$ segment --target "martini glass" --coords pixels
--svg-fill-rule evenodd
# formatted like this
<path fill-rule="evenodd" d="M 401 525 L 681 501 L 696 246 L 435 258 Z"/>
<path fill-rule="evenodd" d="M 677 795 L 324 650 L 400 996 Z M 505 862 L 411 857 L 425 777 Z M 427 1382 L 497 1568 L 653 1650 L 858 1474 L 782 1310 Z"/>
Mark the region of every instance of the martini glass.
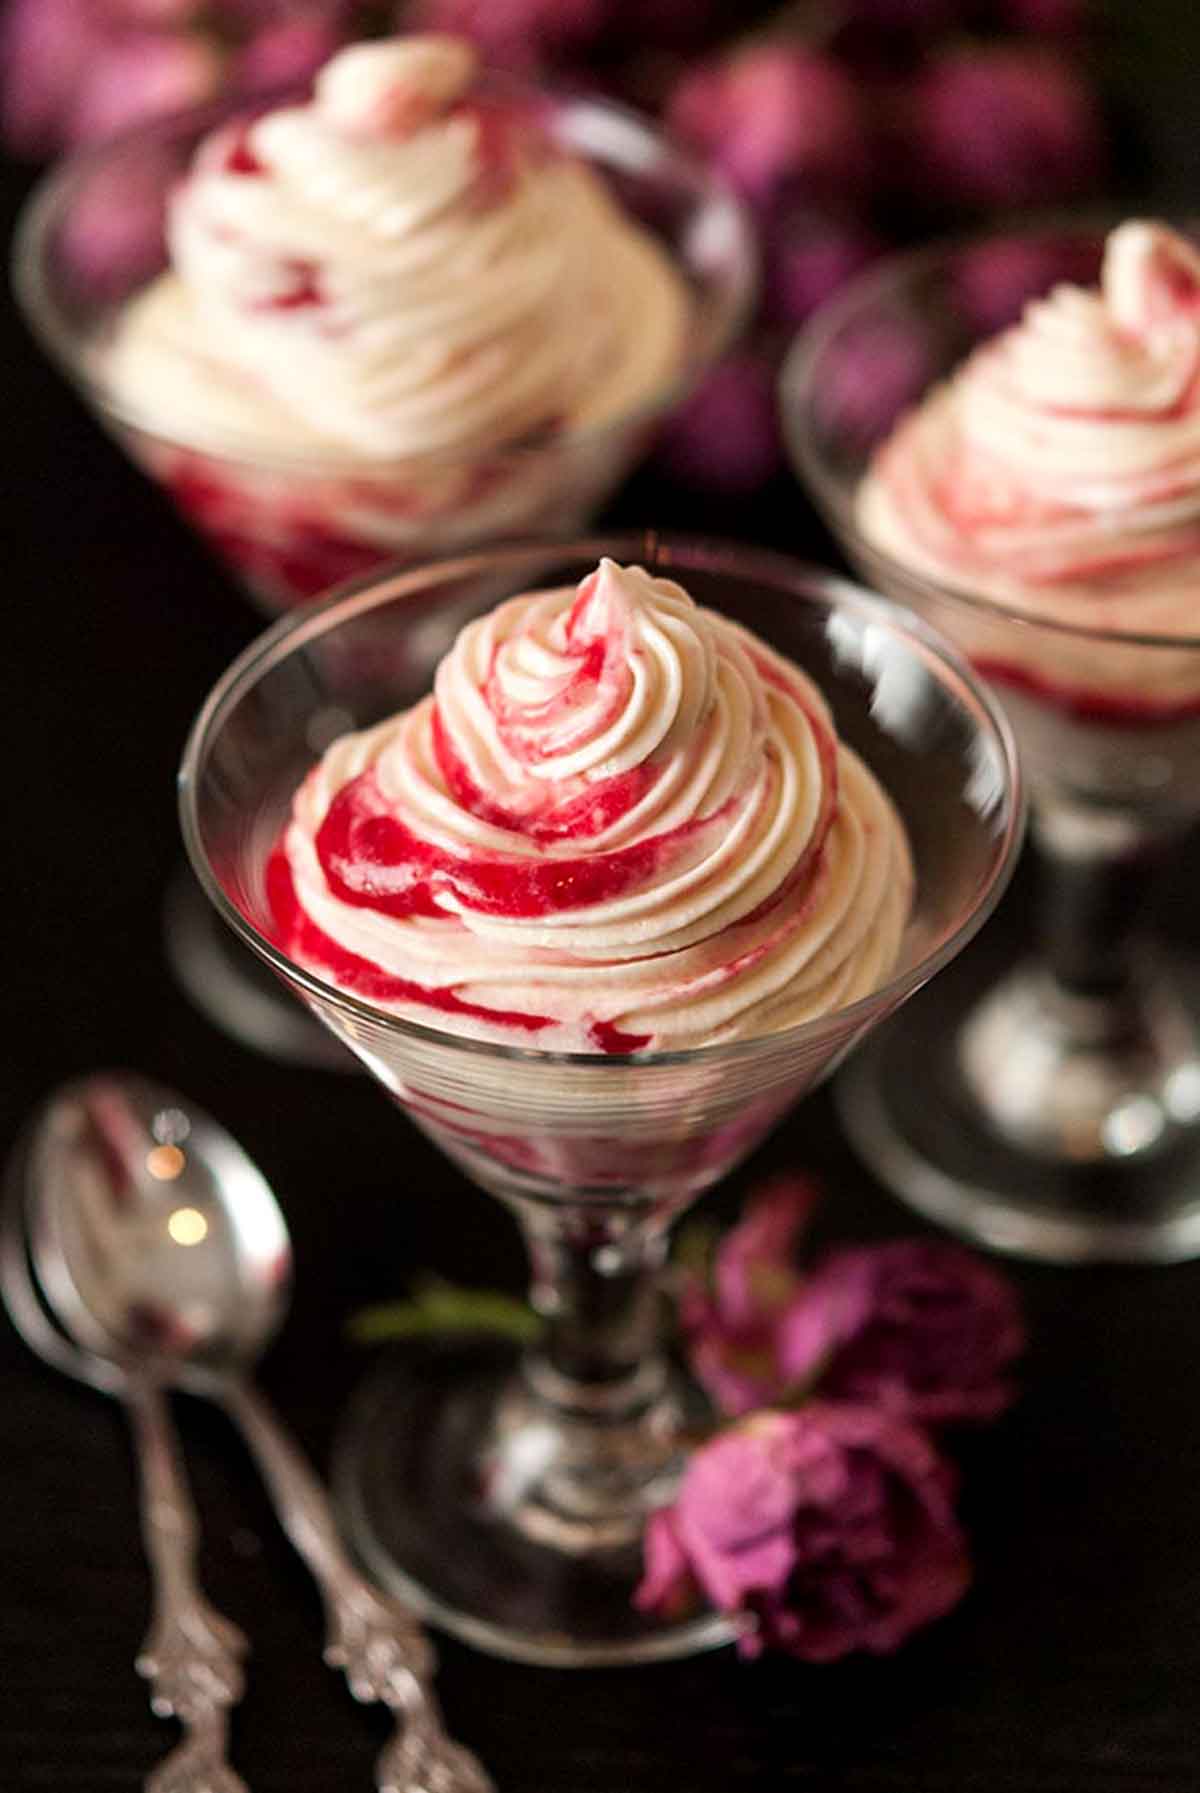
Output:
<path fill-rule="evenodd" d="M 542 93 L 496 78 L 480 85 L 510 105 L 531 109 L 552 143 L 592 168 L 664 251 L 689 290 L 691 326 L 675 374 L 626 413 L 596 425 L 551 428 L 532 438 L 483 450 L 380 459 L 253 452 L 237 441 L 194 432 L 151 390 L 134 405 L 106 382 L 105 347 L 124 308 L 167 267 L 165 224 L 168 199 L 204 139 L 216 128 L 303 95 L 303 90 L 191 109 L 60 160 L 35 189 L 15 233 L 14 286 L 33 331 L 103 425 L 213 549 L 258 608 L 272 614 L 310 602 L 338 583 L 399 559 L 415 562 L 509 535 L 571 536 L 583 529 L 649 447 L 658 424 L 724 352 L 744 318 L 756 279 L 753 231 L 741 203 L 722 181 L 632 113 L 598 98 Z M 214 924 L 191 879 L 183 877 L 167 896 L 167 955 L 180 982 L 208 1017 L 243 1042 L 277 1059 L 345 1067 L 347 1059 Z"/>
<path fill-rule="evenodd" d="M 508 1205 L 524 1231 L 532 1267 L 532 1305 L 545 1323 L 538 1343 L 521 1356 L 493 1340 L 456 1341 L 403 1354 L 364 1391 L 340 1445 L 335 1474 L 349 1535 L 372 1572 L 450 1630 L 499 1655 L 551 1664 L 618 1662 L 673 1656 L 726 1640 L 726 1621 L 712 1614 L 680 1624 L 639 1614 L 630 1606 L 646 1513 L 671 1497 L 698 1398 L 665 1357 L 658 1321 L 659 1281 L 672 1219 L 735 1164 L 882 1019 L 957 952 L 999 899 L 1018 840 L 1022 815 L 1013 748 L 1005 721 L 962 663 L 915 619 L 832 576 L 741 547 L 643 536 L 503 548 L 386 577 L 276 626 L 234 664 L 210 697 L 192 732 L 180 776 L 183 832 L 197 877 L 223 918 L 374 1074 L 384 1090 L 473 1181 Z M 765 1037 L 669 1054 L 562 1054 L 485 1044 L 415 1023 L 349 995 L 279 952 L 273 943 L 265 869 L 295 788 L 331 737 L 372 724 L 429 691 L 435 665 L 465 621 L 521 590 L 576 584 L 605 554 L 679 579 L 699 602 L 718 608 L 771 642 L 813 676 L 831 702 L 840 732 L 880 776 L 906 823 L 916 866 L 915 903 L 896 969 L 881 989 L 835 1014 Z"/>
<path fill-rule="evenodd" d="M 1180 837 L 1200 813 L 1200 635 L 1168 637 L 1058 624 L 912 570 L 867 539 L 858 527 L 855 498 L 873 452 L 902 413 L 996 330 L 1016 321 L 1023 303 L 1063 278 L 1093 286 L 1099 277 L 1105 232 L 1078 223 L 939 247 L 889 261 L 855 282 L 802 333 L 785 367 L 782 390 L 785 429 L 794 459 L 853 565 L 882 592 L 912 607 L 953 640 L 992 685 L 1016 731 L 1029 790 L 1039 881 L 1036 942 L 1030 955 L 991 978 L 966 964 L 876 1038 L 838 1090 L 844 1123 L 860 1150 L 886 1183 L 924 1212 L 1001 1250 L 1059 1261 L 1176 1259 L 1200 1252 L 1200 1012 L 1192 972 L 1156 934 L 1153 895 L 1173 878 Z M 1007 305 L 996 305 L 994 278 L 1006 268 L 1013 279 Z M 914 1061 L 928 1067 L 918 1089 L 910 1073 Z"/>

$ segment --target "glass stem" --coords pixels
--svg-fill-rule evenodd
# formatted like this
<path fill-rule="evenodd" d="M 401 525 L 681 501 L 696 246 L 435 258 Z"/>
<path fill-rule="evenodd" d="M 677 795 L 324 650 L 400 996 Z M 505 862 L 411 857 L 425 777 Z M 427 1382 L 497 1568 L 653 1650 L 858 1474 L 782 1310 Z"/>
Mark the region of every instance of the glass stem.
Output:
<path fill-rule="evenodd" d="M 631 1195 L 628 1205 L 513 1202 L 522 1223 L 532 1264 L 531 1302 L 546 1324 L 499 1407 L 484 1470 L 493 1507 L 532 1538 L 574 1554 L 638 1547 L 649 1511 L 671 1499 L 682 1466 L 686 1398 L 665 1357 L 660 1322 L 660 1274 L 666 1253 L 669 1211 Z"/>
<path fill-rule="evenodd" d="M 1152 935 L 1153 899 L 1165 862 L 1175 844 L 1173 835 L 1139 836 L 1115 843 L 1063 825 L 1061 818 L 1045 821 L 1038 817 L 1034 834 L 1042 857 L 1039 923 L 1045 963 L 1054 984 L 1068 997 L 1120 1009 L 1136 1002 Z"/>
<path fill-rule="evenodd" d="M 645 1211 L 555 1212 L 541 1209 L 522 1214 L 532 1270 L 531 1303 L 546 1323 L 543 1338 L 527 1359 L 526 1374 L 542 1398 L 578 1413 L 603 1414 L 610 1423 L 635 1414 L 661 1394 L 667 1377 L 661 1345 L 659 1279 L 667 1248 L 666 1221 Z"/>

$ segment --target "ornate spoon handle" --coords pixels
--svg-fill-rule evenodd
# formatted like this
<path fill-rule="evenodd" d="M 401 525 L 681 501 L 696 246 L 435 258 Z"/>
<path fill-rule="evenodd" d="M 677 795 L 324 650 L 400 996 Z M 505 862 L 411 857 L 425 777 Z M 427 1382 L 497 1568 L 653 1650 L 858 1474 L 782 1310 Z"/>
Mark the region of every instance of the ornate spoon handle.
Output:
<path fill-rule="evenodd" d="M 246 1784 L 226 1764 L 228 1709 L 240 1699 L 244 1684 L 241 1662 L 248 1646 L 242 1632 L 212 1607 L 200 1590 L 194 1569 L 199 1525 L 185 1481 L 163 1391 L 151 1380 L 131 1379 L 124 1393 L 133 1426 L 141 1475 L 141 1516 L 143 1536 L 154 1582 L 154 1613 L 135 1666 L 151 1684 L 151 1707 L 158 1716 L 176 1716 L 187 1736 L 147 1780 L 145 1793 L 247 1793 Z"/>
<path fill-rule="evenodd" d="M 474 1756 L 447 1736 L 431 1681 L 437 1664 L 431 1644 L 416 1616 L 400 1602 L 377 1591 L 356 1570 L 341 1545 L 326 1492 L 297 1447 L 255 1390 L 241 1378 L 223 1383 L 225 1405 L 241 1428 L 271 1489 L 283 1527 L 318 1582 L 325 1605 L 327 1628 L 325 1660 L 343 1671 L 355 1699 L 384 1703 L 397 1715 L 398 1734 L 379 1759 L 377 1778 L 381 1793 L 495 1793 L 493 1782 Z"/>

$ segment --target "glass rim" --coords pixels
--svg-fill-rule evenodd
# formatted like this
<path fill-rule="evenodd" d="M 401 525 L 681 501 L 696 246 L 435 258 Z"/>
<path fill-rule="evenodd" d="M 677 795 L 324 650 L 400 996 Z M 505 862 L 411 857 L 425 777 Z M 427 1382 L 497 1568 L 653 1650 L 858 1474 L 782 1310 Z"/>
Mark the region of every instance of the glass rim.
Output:
<path fill-rule="evenodd" d="M 63 156 L 39 177 L 21 205 L 14 228 L 10 258 L 10 283 L 26 320 L 44 350 L 102 419 L 167 447 L 263 471 L 371 478 L 407 468 L 450 468 L 496 460 L 527 461 L 566 447 L 591 446 L 661 416 L 681 401 L 736 339 L 753 305 L 759 281 L 758 247 L 749 211 L 729 182 L 633 109 L 606 98 L 524 83 L 495 71 L 484 70 L 476 90 L 527 98 L 561 116 L 568 112 L 614 119 L 656 153 L 675 178 L 694 190 L 697 204 L 717 209 L 731 230 L 733 248 L 728 261 L 734 272 L 719 300 L 704 306 L 693 297 L 693 317 L 704 324 L 675 373 L 636 405 L 600 421 L 551 431 L 540 437 L 469 450 L 447 449 L 392 455 L 261 452 L 251 444 L 210 434 L 188 438 L 163 427 L 148 409 L 116 402 L 79 350 L 76 331 L 63 318 L 46 273 L 46 246 L 65 199 L 92 173 L 156 142 L 177 142 L 242 116 L 251 117 L 311 92 L 311 82 L 291 83 L 256 96 L 225 96 L 144 121 Z M 621 165 L 594 150 L 579 150 L 580 160 L 600 169 Z"/>
<path fill-rule="evenodd" d="M 945 238 L 921 247 L 886 255 L 855 276 L 799 329 L 783 360 L 777 384 L 782 433 L 794 465 L 851 554 L 878 568 L 887 580 L 1028 630 L 1112 645 L 1181 650 L 1200 649 L 1200 635 L 1121 630 L 1045 617 L 919 568 L 913 568 L 867 538 L 855 522 L 846 480 L 829 470 L 810 423 L 819 360 L 841 328 L 887 294 L 896 295 L 917 278 L 964 255 L 1001 240 L 1035 242 L 1073 235 L 1106 234 L 1127 214 L 1096 210 L 1053 214 L 1023 222 Z"/>
<path fill-rule="evenodd" d="M 207 696 L 188 734 L 177 778 L 180 824 L 187 856 L 204 893 L 226 924 L 285 981 L 363 1021 L 419 1043 L 504 1061 L 553 1065 L 650 1068 L 738 1059 L 819 1036 L 836 1020 L 851 1030 L 872 1013 L 895 1005 L 948 964 L 991 915 L 1009 883 L 1022 837 L 1027 804 L 1014 735 L 1003 707 L 955 648 L 915 614 L 829 570 L 778 553 L 716 538 L 645 529 L 561 541 L 540 537 L 406 567 L 381 570 L 335 588 L 323 602 L 282 616 L 234 660 Z M 698 570 L 740 572 L 789 589 L 793 597 L 832 601 L 899 637 L 936 671 L 939 688 L 951 687 L 960 703 L 999 747 L 1006 773 L 1007 813 L 991 867 L 958 919 L 912 964 L 857 1001 L 787 1028 L 746 1038 L 660 1052 L 620 1053 L 557 1052 L 484 1041 L 415 1021 L 349 993 L 292 960 L 260 931 L 228 896 L 211 865 L 201 837 L 198 807 L 199 774 L 214 736 L 230 709 L 289 655 L 349 621 L 437 583 L 548 555 L 563 559 L 633 558 L 669 575 L 674 557 Z"/>

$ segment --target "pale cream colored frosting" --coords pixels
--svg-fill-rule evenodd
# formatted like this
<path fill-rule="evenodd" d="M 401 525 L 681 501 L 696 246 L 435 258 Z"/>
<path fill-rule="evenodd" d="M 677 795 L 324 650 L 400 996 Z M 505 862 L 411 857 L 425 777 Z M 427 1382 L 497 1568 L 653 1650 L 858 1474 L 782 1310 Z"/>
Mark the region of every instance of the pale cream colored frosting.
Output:
<path fill-rule="evenodd" d="M 857 520 L 866 538 L 912 570 L 1051 621 L 1107 631 L 1200 637 L 1200 251 L 1162 224 L 1132 220 L 1109 235 L 1098 291 L 1063 284 L 1028 306 L 1019 324 L 983 345 L 899 425 L 877 455 L 858 495 Z M 1009 646 L 1053 681 L 1059 673 L 1085 689 L 1134 697 L 1147 678 L 1156 686 L 1142 696 L 1173 701 L 1200 691 L 1200 652 L 1163 650 L 1152 663 L 1139 664 L 1133 650 L 1043 634 L 1024 640 L 1009 630 Z"/>
<path fill-rule="evenodd" d="M 676 1048 L 765 1034 L 840 1008 L 880 986 L 894 968 L 911 905 L 912 873 L 904 830 L 891 803 L 862 762 L 837 737 L 828 707 L 810 678 L 725 617 L 697 606 L 676 582 L 606 561 L 578 587 L 523 593 L 464 629 L 437 672 L 434 693 L 407 712 L 333 743 L 297 793 L 283 841 L 300 913 L 343 951 L 379 972 L 451 996 L 458 1013 L 440 1013 L 353 978 L 345 985 L 434 1026 L 518 1045 L 561 1050 Z M 327 823 L 339 802 L 355 815 L 331 846 Z M 332 981 L 340 980 L 308 939 L 310 963 Z M 299 958 L 307 950 L 285 931 L 279 944 Z M 509 1025 L 512 1014 L 543 1018 L 536 1028 Z M 413 851 L 392 853 L 397 824 Z"/>
<path fill-rule="evenodd" d="M 607 422 L 653 400 L 679 367 L 689 317 L 685 285 L 653 238 L 623 214 L 598 176 L 576 158 L 553 151 L 532 118 L 474 93 L 475 54 L 460 40 L 430 35 L 351 46 L 335 56 L 318 77 L 311 100 L 219 132 L 205 143 L 169 206 L 171 269 L 129 307 L 105 356 L 103 377 L 116 402 L 190 446 L 268 454 L 362 457 L 369 461 L 487 450 L 553 427 Z"/>

